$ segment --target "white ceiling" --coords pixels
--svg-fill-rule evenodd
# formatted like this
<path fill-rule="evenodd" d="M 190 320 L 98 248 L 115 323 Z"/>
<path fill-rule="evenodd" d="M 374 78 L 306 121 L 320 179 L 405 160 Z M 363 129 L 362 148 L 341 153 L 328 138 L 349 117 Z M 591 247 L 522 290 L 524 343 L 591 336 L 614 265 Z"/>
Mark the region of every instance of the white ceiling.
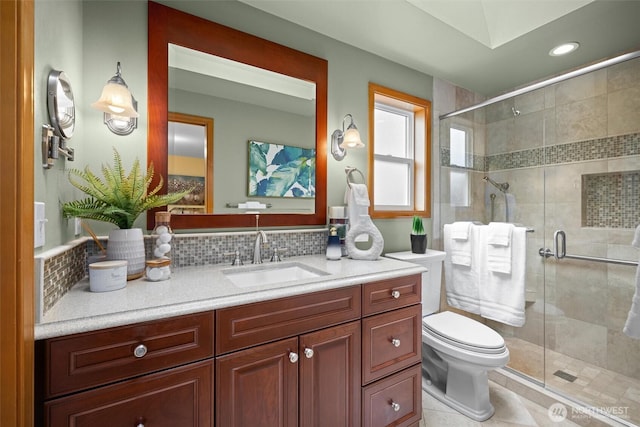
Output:
<path fill-rule="evenodd" d="M 247 4 L 325 35 L 482 94 L 492 96 L 595 61 L 640 48 L 640 0 L 325 0 L 239 0 Z M 577 40 L 581 45 L 579 50 L 565 57 L 550 57 L 548 53 L 557 43 Z"/>

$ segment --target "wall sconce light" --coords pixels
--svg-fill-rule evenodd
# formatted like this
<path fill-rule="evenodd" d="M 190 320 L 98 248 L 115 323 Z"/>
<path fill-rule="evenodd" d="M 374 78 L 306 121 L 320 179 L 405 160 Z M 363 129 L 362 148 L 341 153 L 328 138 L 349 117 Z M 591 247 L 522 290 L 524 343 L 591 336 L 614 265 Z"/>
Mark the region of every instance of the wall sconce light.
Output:
<path fill-rule="evenodd" d="M 137 127 L 137 118 L 139 115 L 137 111 L 137 102 L 129 90 L 127 85 L 121 75 L 121 67 L 120 62 L 117 62 L 117 69 L 116 73 L 107 83 L 104 87 L 99 100 L 90 105 L 104 113 L 104 122 L 110 131 L 118 135 L 127 135 L 133 132 Z"/>
<path fill-rule="evenodd" d="M 339 161 L 343 159 L 347 154 L 346 149 L 355 148 L 363 148 L 365 145 L 361 140 L 359 132 L 350 113 L 343 118 L 342 125 L 342 130 L 338 129 L 333 132 L 331 139 L 331 151 L 334 158 Z M 351 120 L 345 132 L 344 127 L 345 121 L 348 117 Z"/>

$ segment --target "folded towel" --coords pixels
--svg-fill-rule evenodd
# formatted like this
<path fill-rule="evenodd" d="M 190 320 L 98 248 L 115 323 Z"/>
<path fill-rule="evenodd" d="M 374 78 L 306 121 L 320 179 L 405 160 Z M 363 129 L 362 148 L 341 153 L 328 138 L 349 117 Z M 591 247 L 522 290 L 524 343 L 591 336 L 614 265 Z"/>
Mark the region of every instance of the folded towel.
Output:
<path fill-rule="evenodd" d="M 511 274 L 512 254 L 512 245 L 511 243 L 513 231 L 515 227 L 513 224 L 505 223 L 497 223 L 493 222 L 488 225 L 486 230 L 487 234 L 487 244 L 486 249 L 487 263 L 487 267 L 489 271 L 507 274 Z"/>
<path fill-rule="evenodd" d="M 488 226 L 487 244 L 491 245 L 504 246 L 509 246 L 511 241 L 511 236 L 514 226 L 513 224 L 509 223 L 491 222 Z"/>
<path fill-rule="evenodd" d="M 635 292 L 633 297 L 631 306 L 623 331 L 626 335 L 632 338 L 640 339 L 640 265 L 636 268 L 635 281 Z M 636 228 L 632 246 L 640 249 L 640 225 Z"/>
<path fill-rule="evenodd" d="M 447 303 L 451 306 L 471 313 L 480 314 L 479 295 L 479 289 L 482 275 L 481 271 L 483 267 L 479 261 L 480 251 L 472 251 L 472 246 L 478 235 L 480 227 L 469 223 L 465 228 L 469 231 L 467 241 L 456 240 L 452 238 L 452 233 L 455 228 L 454 224 L 444 225 L 444 248 L 446 253 L 444 262 Z M 464 257 L 465 263 L 460 262 Z M 461 255 L 464 248 L 464 256 Z"/>
<path fill-rule="evenodd" d="M 453 222 L 455 223 L 446 225 L 449 231 L 449 250 L 445 250 L 451 257 L 451 261 L 453 264 L 465 266 L 471 266 L 472 258 L 472 242 L 470 238 L 471 222 Z"/>
<path fill-rule="evenodd" d="M 483 317 L 517 327 L 523 326 L 525 322 L 525 287 L 526 245 L 526 227 L 514 227 L 511 234 L 511 242 L 510 273 L 503 273 L 490 270 L 488 263 L 488 251 L 481 251 L 479 263 L 488 267 L 484 270 L 484 280 L 479 288 L 480 302 L 480 313 Z M 488 226 L 480 233 L 479 240 L 480 247 L 505 248 L 499 246 L 487 245 Z"/>
<path fill-rule="evenodd" d="M 463 221 L 458 222 L 454 222 L 451 226 L 451 238 L 457 240 L 468 240 L 470 232 L 470 228 L 473 222 Z"/>

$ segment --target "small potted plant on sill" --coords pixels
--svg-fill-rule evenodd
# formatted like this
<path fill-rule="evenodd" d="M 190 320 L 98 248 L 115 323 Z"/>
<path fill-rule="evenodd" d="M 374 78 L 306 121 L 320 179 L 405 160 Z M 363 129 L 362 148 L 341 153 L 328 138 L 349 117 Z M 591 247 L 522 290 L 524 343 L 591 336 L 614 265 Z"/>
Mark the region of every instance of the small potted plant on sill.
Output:
<path fill-rule="evenodd" d="M 427 236 L 424 229 L 422 218 L 418 216 L 414 216 L 412 224 L 412 231 L 410 235 L 411 245 L 411 249 L 412 253 L 420 254 L 424 254 L 426 252 L 427 244 Z"/>
<path fill-rule="evenodd" d="M 87 167 L 83 170 L 73 169 L 69 170 L 69 182 L 89 196 L 82 200 L 77 200 L 64 203 L 62 207 L 64 218 L 75 217 L 106 222 L 116 225 L 119 229 L 110 231 L 107 249 L 107 258 L 111 260 L 128 260 L 127 279 L 131 280 L 142 276 L 145 268 L 145 254 L 143 234 L 141 228 L 133 228 L 134 223 L 140 214 L 150 209 L 174 203 L 189 193 L 191 189 L 181 192 L 165 194 L 157 194 L 163 186 L 162 176 L 156 188 L 149 188 L 154 175 L 153 164 L 149 165 L 144 175 L 138 159 L 135 159 L 131 169 L 127 174 L 123 167 L 121 157 L 114 147 L 114 166 L 102 165 L 103 178 L 99 177 Z"/>

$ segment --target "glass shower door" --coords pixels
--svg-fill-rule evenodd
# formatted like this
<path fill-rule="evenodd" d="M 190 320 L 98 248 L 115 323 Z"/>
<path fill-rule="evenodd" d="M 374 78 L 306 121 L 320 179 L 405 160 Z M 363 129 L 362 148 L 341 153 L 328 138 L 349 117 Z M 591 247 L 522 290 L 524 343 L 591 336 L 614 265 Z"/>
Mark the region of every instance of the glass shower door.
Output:
<path fill-rule="evenodd" d="M 640 341 L 626 336 L 623 331 L 633 296 L 638 252 L 631 244 L 635 227 L 639 223 L 640 202 L 639 193 L 640 183 L 639 128 L 631 132 L 622 128 L 615 105 L 633 98 L 629 85 L 639 84 L 629 77 L 640 68 L 640 62 L 634 60 L 574 78 L 547 88 L 548 103 L 554 106 L 545 112 L 544 177 L 544 243 L 540 247 L 540 259 L 544 266 L 544 383 L 546 387 L 591 408 L 583 413 L 568 412 L 567 418 L 576 422 L 597 412 L 614 417 L 630 425 L 640 425 Z"/>

